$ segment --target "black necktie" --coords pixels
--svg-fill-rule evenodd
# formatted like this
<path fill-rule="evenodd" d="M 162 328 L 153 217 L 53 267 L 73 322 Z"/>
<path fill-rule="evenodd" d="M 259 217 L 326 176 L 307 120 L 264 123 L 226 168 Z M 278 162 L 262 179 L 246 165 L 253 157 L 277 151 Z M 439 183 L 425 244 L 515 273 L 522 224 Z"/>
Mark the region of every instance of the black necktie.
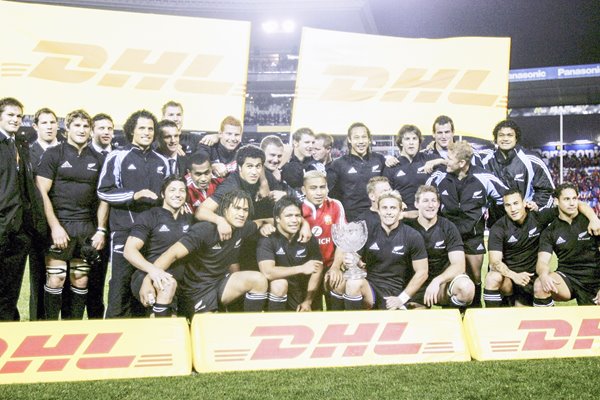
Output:
<path fill-rule="evenodd" d="M 171 175 L 176 175 L 176 160 L 174 159 L 169 159 L 168 162 L 169 160 L 170 171 Z"/>
<path fill-rule="evenodd" d="M 104 157 L 106 157 L 108 155 L 108 151 L 106 150 L 102 150 L 101 153 L 103 156 Z"/>

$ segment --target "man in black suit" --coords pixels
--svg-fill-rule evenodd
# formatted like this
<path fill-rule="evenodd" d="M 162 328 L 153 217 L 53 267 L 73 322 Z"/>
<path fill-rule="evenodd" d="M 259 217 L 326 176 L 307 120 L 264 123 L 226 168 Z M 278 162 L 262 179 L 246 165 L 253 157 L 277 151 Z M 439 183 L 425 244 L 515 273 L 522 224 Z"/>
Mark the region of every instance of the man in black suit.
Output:
<path fill-rule="evenodd" d="M 0 321 L 20 320 L 17 306 L 26 260 L 31 244 L 31 236 L 35 229 L 41 230 L 43 219 L 36 194 L 27 144 L 15 139 L 22 122 L 23 112 L 23 105 L 17 100 L 13 98 L 2 98 L 0 102 L 0 186 L 0 195 Z"/>

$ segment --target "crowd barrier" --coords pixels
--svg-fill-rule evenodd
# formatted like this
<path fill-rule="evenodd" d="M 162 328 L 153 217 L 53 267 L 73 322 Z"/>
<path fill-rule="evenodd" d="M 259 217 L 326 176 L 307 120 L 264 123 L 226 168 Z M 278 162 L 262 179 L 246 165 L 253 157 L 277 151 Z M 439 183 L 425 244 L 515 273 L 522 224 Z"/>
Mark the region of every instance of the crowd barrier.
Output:
<path fill-rule="evenodd" d="M 0 384 L 134 378 L 185 375 L 191 374 L 192 368 L 201 373 L 228 371 L 380 365 L 412 363 L 453 362 L 565 357 L 600 356 L 600 306 L 576 307 L 489 309 L 468 309 L 463 320 L 457 310 L 341 312 L 234 314 L 208 314 L 196 315 L 190 327 L 182 318 L 43 322 L 14 322 L 0 323 Z"/>

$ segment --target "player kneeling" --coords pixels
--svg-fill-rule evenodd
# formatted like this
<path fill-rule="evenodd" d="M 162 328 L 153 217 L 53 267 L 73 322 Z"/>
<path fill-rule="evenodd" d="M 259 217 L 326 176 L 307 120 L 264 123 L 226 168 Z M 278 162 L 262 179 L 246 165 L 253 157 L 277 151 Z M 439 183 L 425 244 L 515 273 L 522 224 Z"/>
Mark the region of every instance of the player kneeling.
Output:
<path fill-rule="evenodd" d="M 460 233 L 454 224 L 447 219 L 438 215 L 440 204 L 439 194 L 435 186 L 421 185 L 415 195 L 415 204 L 418 214 L 417 220 L 406 220 L 406 224 L 412 227 L 420 233 L 424 240 L 428 258 L 429 278 L 413 298 L 415 302 L 430 307 L 434 305 L 449 306 L 464 308 L 472 303 L 475 291 L 475 286 L 472 280 L 465 273 L 465 257 Z"/>
<path fill-rule="evenodd" d="M 314 236 L 306 243 L 300 243 L 299 238 L 299 233 L 302 223 L 302 212 L 297 200 L 289 196 L 285 196 L 276 202 L 274 209 L 274 216 L 276 231 L 269 236 L 261 238 L 258 243 L 257 252 L 257 257 L 259 268 L 269 281 L 269 292 L 268 311 L 277 311 L 292 310 L 299 311 L 311 311 L 313 302 L 318 294 L 323 272 L 323 266 L 319 246 Z"/>
<path fill-rule="evenodd" d="M 258 233 L 258 226 L 263 224 L 261 220 L 249 221 L 249 216 L 252 212 L 252 200 L 246 191 L 235 190 L 224 195 L 217 210 L 217 223 L 204 221 L 197 223 L 176 243 L 157 259 L 154 265 L 164 271 L 178 260 L 182 260 L 185 266 L 183 281 L 181 285 L 183 313 L 191 319 L 194 313 L 224 311 L 227 306 L 244 295 L 244 311 L 262 311 L 266 301 L 268 284 L 266 279 L 259 271 L 239 271 L 239 255 L 243 240 Z M 217 225 L 227 225 L 232 229 L 231 237 L 226 240 L 220 240 Z"/>

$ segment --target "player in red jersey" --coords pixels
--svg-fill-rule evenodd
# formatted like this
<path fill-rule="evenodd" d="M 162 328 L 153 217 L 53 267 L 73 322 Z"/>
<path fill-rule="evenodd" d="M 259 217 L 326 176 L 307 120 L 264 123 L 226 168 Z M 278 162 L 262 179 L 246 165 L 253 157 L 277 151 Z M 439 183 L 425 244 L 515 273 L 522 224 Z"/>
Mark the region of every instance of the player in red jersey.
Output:
<path fill-rule="evenodd" d="M 336 248 L 331 235 L 331 228 L 333 224 L 341 223 L 345 223 L 346 219 L 344 209 L 340 201 L 328 197 L 328 190 L 327 181 L 325 173 L 314 170 L 308 172 L 304 175 L 302 191 L 306 197 L 302 206 L 302 214 L 304 218 L 310 225 L 313 236 L 317 239 L 323 260 L 323 265 L 325 272 L 324 279 L 326 291 L 332 293 L 332 289 L 337 287 L 343 280 L 341 269 L 343 258 L 341 252 L 336 258 Z M 330 298 L 328 294 L 327 299 L 335 302 L 338 298 Z M 343 298 L 339 297 L 339 301 L 343 302 Z"/>

